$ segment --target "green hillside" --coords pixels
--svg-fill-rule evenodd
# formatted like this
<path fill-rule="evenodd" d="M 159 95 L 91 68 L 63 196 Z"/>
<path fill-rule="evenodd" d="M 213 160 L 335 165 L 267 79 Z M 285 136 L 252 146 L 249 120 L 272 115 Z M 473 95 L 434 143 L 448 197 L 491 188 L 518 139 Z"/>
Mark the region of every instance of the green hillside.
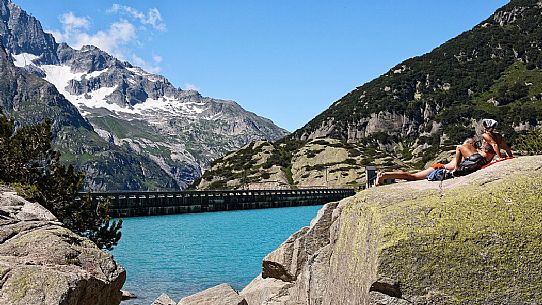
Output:
<path fill-rule="evenodd" d="M 290 178 L 296 154 L 305 153 L 308 158 L 315 153 L 310 150 L 302 148 L 323 138 L 333 139 L 362 152 L 355 158 L 334 161 L 338 172 L 355 180 L 351 185 L 361 185 L 365 174 L 352 172 L 348 164 L 359 168 L 366 164 L 375 164 L 384 169 L 400 168 L 407 169 L 421 168 L 429 162 L 449 159 L 454 146 L 480 131 L 480 119 L 493 118 L 500 122 L 500 130 L 512 145 L 512 149 L 520 153 L 540 153 L 541 134 L 542 114 L 542 3 L 535 0 L 513 0 L 480 24 L 443 44 L 427 54 L 409 59 L 397 65 L 381 76 L 354 89 L 300 129 L 272 146 L 282 152 L 275 155 L 288 157 L 261 160 L 257 151 L 248 152 L 250 146 L 219 160 L 204 174 L 202 182 L 195 183 L 200 188 L 237 188 L 246 183 L 239 183 L 240 174 L 247 183 L 261 182 L 270 175 L 266 169 L 275 165 L 281 168 L 288 179 L 290 187 L 303 186 L 307 180 Z M 323 158 L 319 164 L 311 164 L 304 176 L 313 178 L 331 163 Z M 265 166 L 254 166 L 264 161 Z M 307 179 L 317 184 L 322 181 Z"/>
<path fill-rule="evenodd" d="M 513 137 L 519 126 L 528 122 L 532 128 L 542 120 L 541 92 L 542 86 L 542 57 L 540 42 L 542 38 L 542 9 L 539 1 L 515 0 L 500 9 L 495 14 L 472 29 L 443 44 L 428 54 L 406 60 L 378 78 L 355 89 L 336 102 L 329 108 L 293 134 L 291 138 L 303 140 L 323 135 L 334 138 L 358 141 L 364 137 L 352 136 L 352 130 L 365 131 L 365 135 L 384 131 L 398 142 L 402 139 L 418 139 L 420 135 L 429 132 L 443 143 L 458 143 L 473 132 L 473 119 L 492 117 L 500 121 L 505 133 Z M 367 128 L 368 119 L 376 114 L 388 114 L 400 117 L 407 124 L 385 130 Z M 436 130 L 432 130 L 435 123 L 441 126 Z M 384 117 L 381 123 L 386 123 Z"/>

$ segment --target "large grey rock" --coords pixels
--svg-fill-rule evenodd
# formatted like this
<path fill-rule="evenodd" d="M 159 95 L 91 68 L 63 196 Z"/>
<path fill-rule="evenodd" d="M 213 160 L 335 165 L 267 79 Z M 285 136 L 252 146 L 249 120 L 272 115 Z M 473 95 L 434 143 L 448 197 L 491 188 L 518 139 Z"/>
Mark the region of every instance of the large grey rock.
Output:
<path fill-rule="evenodd" d="M 266 256 L 263 261 L 262 278 L 274 278 L 286 282 L 291 282 L 295 281 L 301 270 L 311 256 L 320 249 L 329 243 L 329 230 L 333 217 L 333 212 L 339 202 L 334 202 L 326 205 L 320 209 L 316 217 L 311 222 L 310 226 L 301 229 L 295 233 L 274 251 Z"/>
<path fill-rule="evenodd" d="M 294 286 L 294 283 L 284 281 L 274 278 L 262 278 L 261 275 L 252 281 L 240 292 L 240 296 L 244 298 L 249 305 L 256 304 L 269 305 L 282 304 L 281 301 L 282 296 L 289 298 L 288 289 Z"/>
<path fill-rule="evenodd" d="M 338 205 L 324 207 L 309 228 L 294 234 L 290 240 L 303 241 L 303 245 L 296 248 L 284 242 L 270 257 L 285 270 L 296 270 L 288 273 L 294 279 L 286 282 L 280 279 L 284 273 L 274 278 L 257 278 L 241 291 L 241 295 L 252 305 L 313 305 L 350 304 L 354 305 L 459 304 L 538 304 L 542 302 L 542 276 L 539 272 L 542 230 L 539 225 L 542 221 L 542 155 L 504 161 L 467 176 L 444 181 L 441 188 L 439 183 L 424 181 L 401 183 L 365 190 L 353 197 L 342 200 Z M 296 257 L 307 257 L 302 264 L 292 267 L 294 260 L 283 258 L 293 257 L 296 251 L 305 251 L 305 255 L 297 253 Z"/>
<path fill-rule="evenodd" d="M 25 202 L 20 212 L 16 216 L 16 218 L 22 221 L 40 220 L 51 221 L 58 221 L 58 219 L 49 211 L 39 204 L 37 203 Z"/>
<path fill-rule="evenodd" d="M 183 298 L 177 305 L 248 305 L 245 299 L 238 294 L 230 285 L 226 284 L 221 284 L 203 291 L 194 295 Z"/>
<path fill-rule="evenodd" d="M 162 294 L 150 305 L 176 305 L 177 303 L 170 298 L 167 294 Z"/>
<path fill-rule="evenodd" d="M 306 253 L 304 250 L 305 235 L 309 228 L 305 227 L 295 233 L 289 238 L 278 248 L 264 258 L 262 266 L 262 278 L 275 278 L 287 282 L 291 282 L 295 281 L 302 265 L 306 260 Z"/>
<path fill-rule="evenodd" d="M 80 237 L 62 226 L 51 213 L 38 204 L 28 202 L 11 192 L 1 191 L 0 196 L 0 275 L 2 279 L 0 287 L 0 305 L 32 305 L 37 304 L 58 305 L 110 305 L 119 304 L 121 299 L 121 288 L 125 280 L 125 270 L 113 260 L 111 255 L 99 249 L 90 240 Z"/>

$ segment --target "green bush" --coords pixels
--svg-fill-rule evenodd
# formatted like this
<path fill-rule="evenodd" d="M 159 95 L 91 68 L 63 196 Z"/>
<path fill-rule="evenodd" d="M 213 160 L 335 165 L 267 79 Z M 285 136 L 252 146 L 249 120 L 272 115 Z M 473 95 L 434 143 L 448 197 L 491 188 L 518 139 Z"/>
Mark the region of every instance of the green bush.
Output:
<path fill-rule="evenodd" d="M 222 190 L 227 188 L 227 186 L 226 181 L 222 180 L 212 182 L 209 186 L 209 189 L 216 190 Z"/>
<path fill-rule="evenodd" d="M 499 101 L 499 105 L 505 105 L 510 103 L 528 96 L 529 92 L 529 88 L 525 84 L 524 82 L 515 82 L 512 86 L 508 86 L 506 83 L 497 89 L 497 100 Z"/>
<path fill-rule="evenodd" d="M 348 151 L 349 157 L 350 157 L 354 158 L 362 155 L 362 154 L 358 149 L 354 148 L 349 148 Z"/>
<path fill-rule="evenodd" d="M 358 164 L 357 160 L 352 158 L 349 158 L 345 160 L 344 163 L 352 165 L 354 165 Z"/>
<path fill-rule="evenodd" d="M 532 130 L 526 133 L 521 134 L 517 135 L 513 144 L 513 149 L 524 152 L 534 154 L 542 152 L 542 129 L 538 129 L 536 130 Z"/>
<path fill-rule="evenodd" d="M 117 243 L 121 236 L 120 230 L 122 225 L 122 220 L 111 222 L 107 214 L 108 202 L 100 202 L 94 205 L 89 195 L 78 201 L 74 200 L 81 189 L 84 178 L 83 174 L 74 170 L 73 166 L 64 166 L 60 161 L 60 154 L 52 149 L 51 145 L 52 139 L 51 126 L 50 122 L 21 127 L 15 130 L 13 120 L 3 115 L 0 118 L 0 182 L 14 185 L 19 194 L 25 198 L 39 203 L 50 211 L 69 229 L 92 240 L 102 249 L 112 249 Z"/>

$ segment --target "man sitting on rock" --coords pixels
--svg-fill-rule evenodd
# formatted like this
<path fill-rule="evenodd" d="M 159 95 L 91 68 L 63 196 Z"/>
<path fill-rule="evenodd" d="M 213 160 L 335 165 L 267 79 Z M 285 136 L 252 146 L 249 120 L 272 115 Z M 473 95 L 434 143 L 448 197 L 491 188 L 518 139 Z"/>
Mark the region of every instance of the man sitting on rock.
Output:
<path fill-rule="evenodd" d="M 453 176 L 464 176 L 483 168 L 484 166 L 488 164 L 497 156 L 499 160 L 504 160 L 500 150 L 502 148 L 506 151 L 508 158 L 513 158 L 513 155 L 503 136 L 499 133 L 494 131 L 498 124 L 497 120 L 489 119 L 482 119 L 482 125 L 485 131 L 482 135 L 483 141 L 482 147 L 480 153 L 471 156 L 459 163 L 457 156 L 456 157 L 456 168 L 452 173 Z"/>
<path fill-rule="evenodd" d="M 410 181 L 426 179 L 430 173 L 438 169 L 445 169 L 453 173 L 456 169 L 464 167 L 465 161 L 470 160 L 473 162 L 477 162 L 477 164 L 481 164 L 478 169 L 479 169 L 490 161 L 481 161 L 479 160 L 487 160 L 490 156 L 485 151 L 478 152 L 476 141 L 472 138 L 468 138 L 463 144 L 456 147 L 456 153 L 453 159 L 448 164 L 437 163 L 432 165 L 426 169 L 415 173 L 410 173 L 402 171 L 392 172 L 379 172 L 376 179 L 375 186 L 380 186 L 385 179 L 400 179 Z M 491 156 L 491 160 L 493 156 Z"/>

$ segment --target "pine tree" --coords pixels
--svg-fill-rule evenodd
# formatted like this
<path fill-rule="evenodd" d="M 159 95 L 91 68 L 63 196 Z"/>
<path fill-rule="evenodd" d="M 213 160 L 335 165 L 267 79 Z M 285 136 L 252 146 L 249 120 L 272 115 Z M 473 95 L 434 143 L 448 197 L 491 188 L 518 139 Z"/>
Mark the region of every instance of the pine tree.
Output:
<path fill-rule="evenodd" d="M 15 185 L 19 194 L 29 200 L 38 202 L 53 213 L 67 228 L 94 241 L 100 248 L 110 250 L 116 245 L 121 236 L 120 230 L 122 225 L 122 220 L 116 221 L 111 221 L 108 215 L 109 202 L 104 200 L 94 204 L 89 195 L 85 196 L 79 200 L 75 199 L 83 184 L 84 174 L 74 170 L 73 166 L 65 166 L 60 161 L 60 153 L 52 149 L 52 141 L 51 124 L 48 120 L 37 125 L 14 128 L 14 121 L 3 114 L 0 118 L 0 182 Z"/>

